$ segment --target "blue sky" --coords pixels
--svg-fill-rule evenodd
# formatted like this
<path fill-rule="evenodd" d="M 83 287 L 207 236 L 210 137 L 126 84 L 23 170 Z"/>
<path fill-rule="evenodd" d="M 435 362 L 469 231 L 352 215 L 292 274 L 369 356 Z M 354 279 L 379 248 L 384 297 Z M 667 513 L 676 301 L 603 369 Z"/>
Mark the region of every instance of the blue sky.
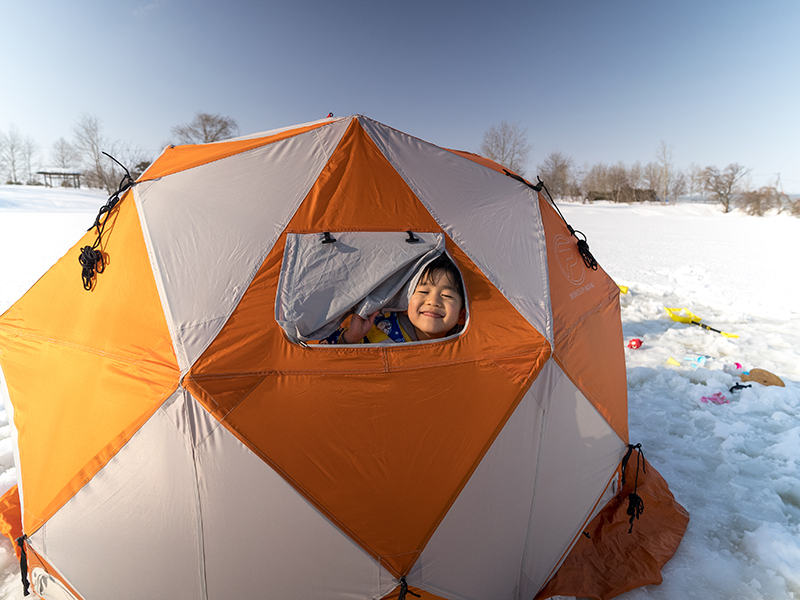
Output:
<path fill-rule="evenodd" d="M 552 151 L 559 150 L 581 164 L 653 161 L 661 141 L 672 147 L 675 167 L 740 164 L 751 169 L 753 185 L 773 183 L 778 173 L 785 191 L 800 193 L 800 50 L 800 2 L 764 0 L 589 1 L 583 0 L 457 2 L 453 1 L 235 1 L 145 0 L 141 2 L 0 0 L 0 131 L 12 127 L 38 143 L 45 157 L 57 138 L 72 139 L 74 125 L 84 113 L 99 118 L 107 139 L 143 148 L 156 156 L 169 141 L 171 127 L 189 122 L 199 110 L 233 117 L 244 135 L 335 115 L 362 114 L 442 146 L 476 151 L 486 130 L 502 120 L 517 122 L 527 130 L 532 149 L 528 174 Z"/>

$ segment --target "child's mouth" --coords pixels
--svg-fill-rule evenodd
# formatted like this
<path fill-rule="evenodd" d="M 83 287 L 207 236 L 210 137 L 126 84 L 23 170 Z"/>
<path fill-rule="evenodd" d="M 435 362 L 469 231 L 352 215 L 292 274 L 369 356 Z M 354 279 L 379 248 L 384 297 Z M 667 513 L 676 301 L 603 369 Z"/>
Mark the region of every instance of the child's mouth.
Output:
<path fill-rule="evenodd" d="M 424 312 L 419 313 L 423 316 L 431 318 L 439 319 L 443 318 L 443 315 L 437 314 L 439 313 L 425 312 Z"/>

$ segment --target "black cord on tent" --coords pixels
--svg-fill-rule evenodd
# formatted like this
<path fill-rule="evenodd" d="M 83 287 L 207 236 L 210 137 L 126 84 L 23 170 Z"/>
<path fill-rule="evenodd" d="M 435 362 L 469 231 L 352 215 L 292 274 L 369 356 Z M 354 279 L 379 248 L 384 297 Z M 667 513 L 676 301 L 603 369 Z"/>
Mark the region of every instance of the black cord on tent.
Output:
<path fill-rule="evenodd" d="M 646 472 L 646 464 L 640 444 L 633 445 L 628 443 L 628 450 L 622 461 L 622 487 L 626 482 L 626 470 L 628 462 L 634 449 L 638 451 L 636 473 L 634 484 L 634 491 L 628 495 L 629 505 L 626 513 L 630 516 L 630 528 L 628 533 L 632 532 L 634 521 L 639 519 L 644 510 L 644 503 L 641 497 L 637 494 L 638 486 L 638 480 L 640 467 L 645 474 Z"/>
<path fill-rule="evenodd" d="M 590 252 L 586 236 L 583 232 L 576 230 L 568 223 L 550 194 L 543 181 L 537 176 L 538 183 L 535 185 L 530 183 L 520 176 L 505 169 L 504 170 L 506 175 L 526 185 L 537 192 L 544 190 L 550 203 L 555 209 L 566 225 L 569 231 L 577 240 L 578 249 L 587 268 L 594 270 L 598 269 L 598 263 Z M 581 238 L 576 234 L 580 234 Z"/>
<path fill-rule="evenodd" d="M 90 291 L 92 287 L 92 282 L 96 273 L 103 273 L 105 264 L 102 251 L 98 249 L 109 214 L 118 203 L 122 194 L 132 186 L 134 181 L 127 168 L 108 153 L 102 152 L 119 165 L 125 172 L 116 192 L 111 195 L 105 205 L 100 208 L 94 223 L 87 231 L 96 228 L 98 236 L 92 246 L 85 246 L 81 248 L 78 259 L 82 269 L 82 277 L 84 289 Z"/>
<path fill-rule="evenodd" d="M 405 576 L 400 578 L 400 590 L 398 600 L 405 600 L 407 593 L 417 598 L 421 598 L 421 595 L 417 594 L 412 591 L 408 589 L 408 585 Z"/>
<path fill-rule="evenodd" d="M 20 558 L 20 571 L 23 588 L 23 595 L 28 597 L 30 585 L 28 578 L 27 551 L 26 553 L 25 543 L 27 539 L 27 535 L 22 535 L 15 540 L 21 551 Z"/>

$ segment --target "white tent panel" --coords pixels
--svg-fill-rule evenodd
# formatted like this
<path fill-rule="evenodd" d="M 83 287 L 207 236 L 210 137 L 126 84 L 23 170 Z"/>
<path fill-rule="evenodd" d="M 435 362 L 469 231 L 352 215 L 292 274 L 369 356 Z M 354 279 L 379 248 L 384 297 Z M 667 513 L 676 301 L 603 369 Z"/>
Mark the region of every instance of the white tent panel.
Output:
<path fill-rule="evenodd" d="M 552 359 L 540 377 L 551 390 L 540 397 L 545 413 L 534 495 L 520 580 L 520 598 L 532 598 L 545 583 L 566 555 L 585 523 L 601 508 L 598 502 L 613 477 L 627 447 L 593 406 L 569 379 Z"/>
<path fill-rule="evenodd" d="M 450 152 L 361 116 L 359 121 L 379 148 L 444 230 L 527 320 L 552 343 L 553 337 L 547 270 L 546 248 L 543 225 L 536 195 L 531 189 L 509 177 Z"/>
<path fill-rule="evenodd" d="M 525 545 L 532 498 L 543 412 L 537 401 L 535 391 L 530 389 L 515 410 L 429 542 L 408 578 L 409 582 L 438 595 L 460 600 L 514 599 Z"/>
<path fill-rule="evenodd" d="M 221 427 L 214 430 L 197 449 L 203 519 L 208 597 L 212 600 L 226 600 L 230 598 L 279 598 L 283 600 L 350 600 L 379 598 L 393 589 L 397 583 L 378 563 L 338 529 L 292 488 L 288 483 L 225 428 Z"/>
<path fill-rule="evenodd" d="M 205 598 L 202 570 L 202 548 L 199 531 L 197 486 L 191 449 L 163 411 L 158 410 L 107 465 L 29 539 L 31 547 L 59 569 L 60 574 L 87 600 L 100 600 L 113 597 L 125 589 L 125 598 L 147 600 L 164 597 L 192 600 Z"/>
<path fill-rule="evenodd" d="M 185 372 L 220 330 L 248 286 L 266 256 L 312 186 L 349 125 L 349 120 L 341 120 L 308 132 L 243 153 L 134 186 L 134 193 L 154 271 L 181 369 Z"/>

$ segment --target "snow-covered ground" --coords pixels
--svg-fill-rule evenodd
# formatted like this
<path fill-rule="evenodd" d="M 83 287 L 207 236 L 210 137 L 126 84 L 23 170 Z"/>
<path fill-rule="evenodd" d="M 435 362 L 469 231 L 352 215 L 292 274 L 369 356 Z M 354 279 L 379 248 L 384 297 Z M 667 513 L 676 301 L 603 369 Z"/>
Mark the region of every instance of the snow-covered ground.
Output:
<path fill-rule="evenodd" d="M 621 296 L 625 340 L 642 339 L 642 348 L 627 350 L 631 442 L 642 443 L 646 458 L 663 474 L 677 498 L 692 515 L 682 546 L 663 571 L 664 582 L 622 594 L 622 600 L 750 600 L 800 599 L 800 288 L 797 262 L 800 219 L 787 216 L 750 217 L 737 213 L 723 215 L 715 205 L 649 206 L 563 204 L 560 208 L 571 225 L 586 234 L 592 252 L 606 271 L 630 292 Z M 13 303 L 89 228 L 106 197 L 102 192 L 0 186 L 0 313 Z M 0 540 L 0 598 L 22 599 L 18 565 L 9 542 Z M 0 494 L 16 482 L 6 415 L 0 411 Z M 731 392 L 738 379 L 735 362 L 747 370 L 758 367 L 780 376 L 786 387 L 759 385 Z M 740 335 L 734 339 L 669 319 L 663 307 L 686 307 L 715 329 Z M 718 392 L 726 398 L 723 404 L 702 401 Z"/>

